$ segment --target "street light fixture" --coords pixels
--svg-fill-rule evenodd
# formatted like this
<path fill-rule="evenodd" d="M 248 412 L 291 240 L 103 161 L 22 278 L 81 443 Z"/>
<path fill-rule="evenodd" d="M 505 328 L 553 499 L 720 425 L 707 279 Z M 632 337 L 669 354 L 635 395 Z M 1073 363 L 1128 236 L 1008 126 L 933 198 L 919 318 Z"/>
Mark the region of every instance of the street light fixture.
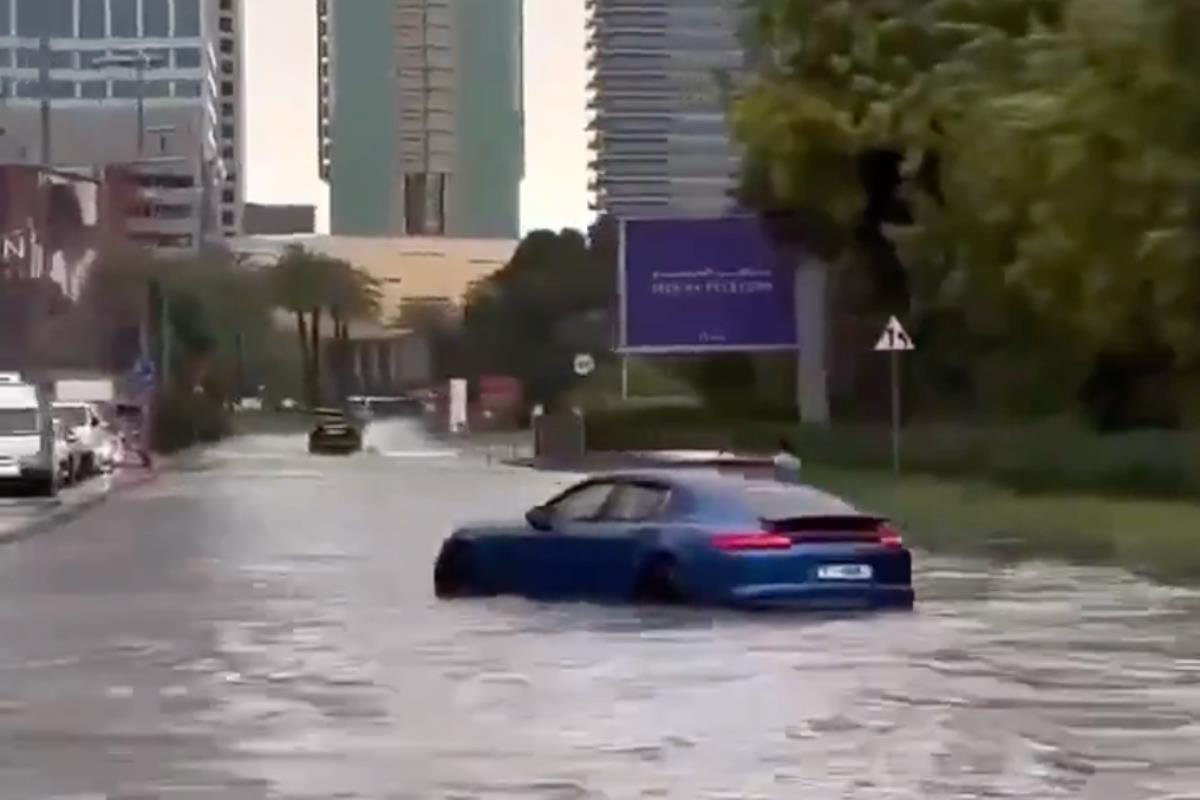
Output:
<path fill-rule="evenodd" d="M 137 156 L 142 156 L 144 152 L 146 128 L 145 123 L 145 70 L 164 65 L 167 60 L 161 56 L 153 56 L 143 51 L 116 53 L 94 59 L 92 65 L 99 68 L 126 68 L 135 71 L 137 88 Z"/>

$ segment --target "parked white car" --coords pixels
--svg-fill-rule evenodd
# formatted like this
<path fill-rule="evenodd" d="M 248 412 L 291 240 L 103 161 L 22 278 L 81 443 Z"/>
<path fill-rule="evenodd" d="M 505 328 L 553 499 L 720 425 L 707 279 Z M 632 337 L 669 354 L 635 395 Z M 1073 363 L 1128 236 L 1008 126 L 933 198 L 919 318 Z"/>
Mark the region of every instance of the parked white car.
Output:
<path fill-rule="evenodd" d="M 76 437 L 80 463 L 80 476 L 88 476 L 111 469 L 115 461 L 112 432 L 103 421 L 98 408 L 93 403 L 61 401 L 53 403 L 53 412 L 55 419 L 61 422 Z"/>
<path fill-rule="evenodd" d="M 55 496 L 60 485 L 59 462 L 50 407 L 46 394 L 33 385 L 24 382 L 18 373 L 0 373 L 0 480 L 19 482 L 47 496 Z"/>

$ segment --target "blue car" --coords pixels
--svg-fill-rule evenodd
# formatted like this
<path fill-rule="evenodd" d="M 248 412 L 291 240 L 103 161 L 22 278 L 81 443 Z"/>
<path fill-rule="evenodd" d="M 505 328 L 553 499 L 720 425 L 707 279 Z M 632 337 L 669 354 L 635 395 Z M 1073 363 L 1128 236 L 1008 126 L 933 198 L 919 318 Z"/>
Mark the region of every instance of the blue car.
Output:
<path fill-rule="evenodd" d="M 911 555 L 898 532 L 882 517 L 860 511 L 840 499 L 812 487 L 769 480 L 675 471 L 618 473 L 591 477 L 528 512 L 522 521 L 467 526 L 455 531 L 443 544 L 434 568 L 435 593 L 441 598 L 511 594 L 542 600 L 577 600 L 824 609 L 911 608 L 915 600 L 911 580 Z"/>

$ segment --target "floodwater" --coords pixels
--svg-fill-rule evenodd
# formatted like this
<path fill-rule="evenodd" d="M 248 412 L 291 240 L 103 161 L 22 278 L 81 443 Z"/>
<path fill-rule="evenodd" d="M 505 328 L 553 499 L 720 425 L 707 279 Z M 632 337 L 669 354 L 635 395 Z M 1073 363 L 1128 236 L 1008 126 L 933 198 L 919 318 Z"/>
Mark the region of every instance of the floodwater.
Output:
<path fill-rule="evenodd" d="M 431 564 L 441 538 L 455 522 L 519 512 L 573 478 L 503 467 L 428 441 L 405 423 L 386 423 L 372 431 L 371 452 L 346 459 L 307 457 L 300 438 L 264 437 L 233 441 L 196 460 L 193 467 L 132 490 L 58 530 L 0 548 L 0 798 L 505 798 L 539 800 L 602 798 L 1033 798 L 1200 799 L 1200 593 L 1149 585 L 1115 571 L 1042 565 L 1004 567 L 918 555 L 919 606 L 914 613 L 828 618 L 536 603 L 513 599 L 440 602 L 431 597 Z"/>

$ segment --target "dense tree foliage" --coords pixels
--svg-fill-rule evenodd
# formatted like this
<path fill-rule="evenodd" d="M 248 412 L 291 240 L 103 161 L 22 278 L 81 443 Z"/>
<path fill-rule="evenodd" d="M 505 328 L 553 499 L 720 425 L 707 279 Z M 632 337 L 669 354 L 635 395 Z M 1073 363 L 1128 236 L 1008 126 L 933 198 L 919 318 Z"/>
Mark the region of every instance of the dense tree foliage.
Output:
<path fill-rule="evenodd" d="M 272 270 L 270 280 L 274 303 L 294 316 L 305 401 L 311 406 L 320 404 L 324 397 L 322 354 L 326 349 L 322 332 L 322 320 L 327 314 L 333 325 L 332 343 L 328 350 L 334 361 L 331 371 L 338 384 L 338 392 L 342 394 L 346 384 L 349 323 L 356 319 L 374 320 L 379 314 L 380 290 L 375 280 L 346 261 L 309 251 L 297 244 L 288 247 Z"/>
<path fill-rule="evenodd" d="M 462 328 L 456 345 L 458 365 L 471 374 L 508 374 L 522 379 L 532 402 L 553 402 L 573 380 L 573 355 L 579 352 L 603 353 L 612 350 L 611 310 L 615 297 L 615 248 L 607 224 L 593 229 L 591 241 L 576 230 L 530 232 L 521 242 L 507 265 L 472 291 L 467 299 Z"/>
<path fill-rule="evenodd" d="M 1168 421 L 1183 409 L 1135 410 L 1144 401 L 1112 392 L 1156 378 L 1155 389 L 1196 403 L 1200 355 L 1200 4 L 1192 0 L 761 0 L 756 30 L 760 61 L 757 78 L 735 104 L 735 128 L 746 147 L 745 194 L 762 207 L 794 210 L 811 242 L 862 286 L 860 296 L 878 308 L 907 309 L 949 360 L 971 361 L 975 383 L 986 382 L 984 371 L 1007 358 L 1003 382 L 1022 386 L 1013 402 L 1029 397 L 1021 377 L 1036 373 L 1040 392 L 1091 396 L 1094 417 L 1113 424 Z"/>

